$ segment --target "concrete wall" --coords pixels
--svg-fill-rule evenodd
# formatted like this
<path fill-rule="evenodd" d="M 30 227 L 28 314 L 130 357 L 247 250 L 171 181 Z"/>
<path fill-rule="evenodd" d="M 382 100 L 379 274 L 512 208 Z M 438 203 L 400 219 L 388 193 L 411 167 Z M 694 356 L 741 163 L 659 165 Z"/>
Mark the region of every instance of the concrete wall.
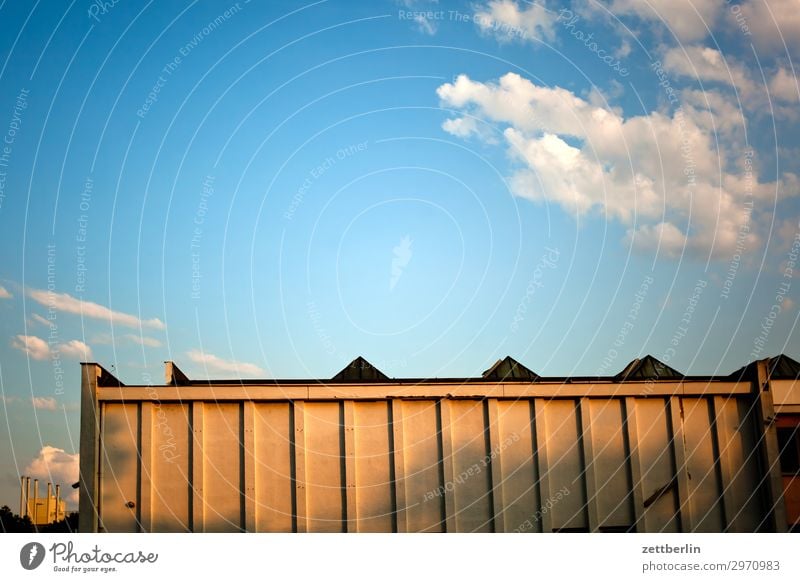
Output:
<path fill-rule="evenodd" d="M 770 480 L 781 483 L 765 444 L 760 397 L 749 382 L 522 383 L 311 385 L 196 385 L 154 387 L 98 386 L 91 381 L 104 373 L 87 364 L 84 408 L 99 410 L 99 424 L 91 417 L 82 419 L 82 481 L 90 498 L 82 498 L 81 531 L 447 532 L 658 531 L 773 531 L 785 528 L 781 495 L 770 491 Z M 96 456 L 83 458 L 84 449 Z"/>

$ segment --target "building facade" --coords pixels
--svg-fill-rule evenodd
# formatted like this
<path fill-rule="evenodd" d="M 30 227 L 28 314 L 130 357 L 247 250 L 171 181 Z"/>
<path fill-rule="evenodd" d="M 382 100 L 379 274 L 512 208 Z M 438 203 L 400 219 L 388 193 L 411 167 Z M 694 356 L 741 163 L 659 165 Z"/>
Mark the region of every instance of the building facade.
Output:
<path fill-rule="evenodd" d="M 543 378 L 510 358 L 499 361 L 480 377 L 455 379 L 391 379 L 359 357 L 330 380 L 190 380 L 171 362 L 167 362 L 165 386 L 126 386 L 96 363 L 82 363 L 80 531 L 88 532 L 248 531 L 271 532 L 783 532 L 800 525 L 800 440 L 800 364 L 785 356 L 753 362 L 729 376 L 687 377 L 649 356 L 633 362 L 614 377 Z"/>

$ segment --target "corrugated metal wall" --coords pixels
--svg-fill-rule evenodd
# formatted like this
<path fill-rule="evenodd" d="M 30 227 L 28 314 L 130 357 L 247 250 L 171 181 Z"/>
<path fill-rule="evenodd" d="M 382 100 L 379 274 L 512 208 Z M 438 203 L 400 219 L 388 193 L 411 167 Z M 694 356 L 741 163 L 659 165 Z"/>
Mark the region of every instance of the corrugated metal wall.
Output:
<path fill-rule="evenodd" d="M 602 531 L 755 531 L 769 528 L 762 487 L 765 480 L 757 445 L 759 434 L 753 413 L 754 395 L 740 391 L 734 395 L 577 398 L 446 398 L 308 399 L 236 400 L 228 395 L 216 402 L 191 398 L 211 388 L 160 388 L 159 398 L 143 398 L 144 388 L 99 389 L 100 424 L 98 445 L 97 510 L 101 531 L 423 532 Z"/>

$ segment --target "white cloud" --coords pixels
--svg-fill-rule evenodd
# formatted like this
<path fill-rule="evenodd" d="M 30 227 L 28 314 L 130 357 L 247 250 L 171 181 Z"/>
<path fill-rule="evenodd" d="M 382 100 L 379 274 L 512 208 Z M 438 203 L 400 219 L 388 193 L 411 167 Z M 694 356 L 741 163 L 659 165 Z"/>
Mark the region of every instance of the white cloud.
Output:
<path fill-rule="evenodd" d="M 623 38 L 619 47 L 614 51 L 613 55 L 619 59 L 623 59 L 627 57 L 631 54 L 632 48 L 630 43 L 627 38 Z"/>
<path fill-rule="evenodd" d="M 0 396 L 0 401 L 7 405 L 16 404 L 31 404 L 36 410 L 43 410 L 54 411 L 59 409 L 59 403 L 54 397 L 33 397 L 30 399 L 25 399 L 15 396 Z M 79 410 L 79 403 L 75 402 L 62 404 L 69 410 Z"/>
<path fill-rule="evenodd" d="M 417 25 L 418 29 L 425 34 L 430 35 L 435 35 L 438 27 L 435 21 L 425 17 L 427 16 L 420 14 L 416 14 L 413 19 Z"/>
<path fill-rule="evenodd" d="M 779 99 L 783 101 L 794 102 L 798 101 L 798 83 L 796 77 L 788 70 L 784 68 L 780 68 L 771 79 L 769 83 L 769 88 L 771 96 L 775 99 Z M 800 5 L 797 9 L 800 10 Z"/>
<path fill-rule="evenodd" d="M 709 29 L 713 29 L 720 15 L 720 11 L 724 4 L 724 0 L 696 0 L 686 1 L 664 0 L 612 0 L 610 10 L 618 15 L 634 15 L 646 21 L 653 22 L 668 28 L 677 39 L 682 42 L 688 42 L 702 39 L 708 34 Z"/>
<path fill-rule="evenodd" d="M 517 39 L 524 40 L 541 39 L 549 41 L 554 41 L 556 35 L 554 26 L 557 16 L 555 12 L 547 9 L 542 3 L 531 3 L 521 9 L 517 3 L 511 0 L 492 0 L 487 4 L 476 9 L 473 19 L 478 25 L 482 32 L 494 34 L 498 39 L 505 41 Z"/>
<path fill-rule="evenodd" d="M 789 53 L 796 54 L 800 51 L 800 9 L 796 0 L 747 0 L 740 5 L 740 13 L 728 12 L 729 28 L 741 30 L 744 26 L 751 36 L 757 48 L 761 51 L 768 51 L 772 53 L 786 55 L 788 46 Z"/>
<path fill-rule="evenodd" d="M 38 323 L 45 326 L 49 328 L 52 326 L 52 322 L 42 316 L 38 314 L 34 313 L 30 317 L 33 322 Z"/>
<path fill-rule="evenodd" d="M 109 333 L 102 332 L 93 334 L 88 338 L 92 344 L 99 345 L 110 345 L 116 343 L 119 347 L 124 341 L 148 347 L 160 347 L 163 345 L 161 341 L 155 338 L 140 335 L 135 333 L 129 334 L 119 334 L 115 336 Z"/>
<path fill-rule="evenodd" d="M 416 26 L 419 31 L 428 35 L 435 35 L 438 29 L 436 12 L 441 12 L 438 8 L 438 0 L 398 0 L 397 3 L 411 10 L 404 17 L 409 18 Z"/>
<path fill-rule="evenodd" d="M 779 251 L 788 251 L 795 241 L 795 239 L 798 235 L 798 219 L 788 218 L 781 221 L 776 221 L 772 235 L 773 238 L 771 243 Z M 782 273 L 788 265 L 784 262 L 780 266 L 778 271 Z"/>
<path fill-rule="evenodd" d="M 33 407 L 38 410 L 47 410 L 54 411 L 58 409 L 58 404 L 55 398 L 51 397 L 33 397 L 32 400 Z"/>
<path fill-rule="evenodd" d="M 192 350 L 186 353 L 191 361 L 202 365 L 209 371 L 227 373 L 233 373 L 237 375 L 252 376 L 264 375 L 264 371 L 255 364 L 244 362 L 240 362 L 233 360 L 226 360 L 200 350 Z"/>
<path fill-rule="evenodd" d="M 29 291 L 29 296 L 42 305 L 50 308 L 91 318 L 105 320 L 111 323 L 137 328 L 146 327 L 154 329 L 165 329 L 165 324 L 156 318 L 142 320 L 136 316 L 117 311 L 113 311 L 106 307 L 95 303 L 78 299 L 64 293 L 52 293 L 47 291 L 34 289 Z"/>
<path fill-rule="evenodd" d="M 157 339 L 149 337 L 136 334 L 127 334 L 123 337 L 132 342 L 143 346 L 150 347 L 161 347 L 162 343 Z"/>
<path fill-rule="evenodd" d="M 745 172 L 742 117 L 730 100 L 715 91 L 686 91 L 680 94 L 686 104 L 673 114 L 658 112 L 626 118 L 620 111 L 603 108 L 563 88 L 539 86 L 511 72 L 495 83 L 478 83 L 461 74 L 454 83 L 443 84 L 436 90 L 444 106 L 502 127 L 510 158 L 518 164 L 509 181 L 515 196 L 557 203 L 576 216 L 595 210 L 630 227 L 628 239 L 641 249 L 654 249 L 653 241 L 661 241 L 660 251 L 670 255 L 685 245 L 688 251 L 729 255 L 734 248 L 746 198 L 771 199 L 778 193 L 797 195 L 792 189 L 797 180 L 787 173 L 782 182 L 769 184 L 759 182 L 756 162 L 747 178 Z M 755 229 L 749 234 L 748 248 L 753 248 L 759 241 Z M 443 127 L 458 136 L 457 125 L 452 119 Z"/>
<path fill-rule="evenodd" d="M 665 70 L 679 75 L 696 79 L 703 82 L 722 83 L 734 87 L 746 98 L 751 98 L 755 91 L 755 86 L 745 67 L 732 58 L 727 58 L 719 51 L 714 48 L 696 45 L 674 47 L 667 50 L 663 57 L 663 65 Z"/>
<path fill-rule="evenodd" d="M 2 286 L 0 286 L 0 299 L 9 299 L 13 297 L 9 291 Z"/>
<path fill-rule="evenodd" d="M 33 359 L 38 360 L 44 360 L 50 357 L 53 352 L 48 342 L 36 336 L 18 335 L 12 340 L 12 347 L 24 352 Z M 62 343 L 58 345 L 57 349 L 61 355 L 68 357 L 79 359 L 92 359 L 92 352 L 90 347 L 80 340 L 74 339 Z"/>
<path fill-rule="evenodd" d="M 662 222 L 655 225 L 642 225 L 636 230 L 630 229 L 627 234 L 627 238 L 630 244 L 641 250 L 657 251 L 661 254 L 671 257 L 676 257 L 682 254 L 686 247 L 687 239 L 685 235 L 673 224 L 666 222 Z"/>
<path fill-rule="evenodd" d="M 476 126 L 476 122 L 474 118 L 465 117 L 463 118 L 449 119 L 444 122 L 443 127 L 444 130 L 453 135 L 460 137 L 468 137 L 477 131 Z"/>
<path fill-rule="evenodd" d="M 696 45 L 669 48 L 663 55 L 663 67 L 666 72 L 695 81 L 701 86 L 701 90 L 693 92 L 697 96 L 703 96 L 703 99 L 695 98 L 694 103 L 713 111 L 720 103 L 720 99 L 714 95 L 715 103 L 710 103 L 709 95 L 717 91 L 708 87 L 713 86 L 735 89 L 736 96 L 731 95 L 730 104 L 727 108 L 738 125 L 743 124 L 742 113 L 743 108 L 750 115 L 770 115 L 777 118 L 795 120 L 799 116 L 796 108 L 785 104 L 797 99 L 797 88 L 794 80 L 785 69 L 779 69 L 769 83 L 772 99 L 770 103 L 762 80 L 756 81 L 750 71 L 740 62 L 734 58 L 725 56 L 714 48 Z M 759 72 L 755 79 L 762 79 Z"/>
<path fill-rule="evenodd" d="M 494 144 L 498 143 L 496 135 L 492 130 L 490 126 L 485 125 L 483 121 L 467 116 L 445 120 L 441 126 L 445 131 L 455 136 L 462 138 L 467 138 L 474 135 L 479 137 L 483 141 L 489 144 Z"/>
<path fill-rule="evenodd" d="M 38 360 L 46 360 L 50 355 L 50 348 L 47 342 L 44 340 L 35 336 L 17 335 L 12 341 L 12 347 L 13 347 L 24 352 L 33 359 Z"/>
<path fill-rule="evenodd" d="M 698 128 L 710 136 L 716 133 L 728 139 L 735 139 L 741 135 L 746 122 L 742 109 L 730 98 L 718 91 L 710 89 L 703 90 L 697 89 L 684 89 L 680 94 L 683 110 Z"/>
<path fill-rule="evenodd" d="M 46 444 L 31 462 L 25 468 L 23 473 L 28 476 L 36 478 L 45 483 L 61 484 L 61 490 L 63 498 L 73 504 L 78 503 L 78 490 L 70 486 L 79 480 L 79 455 L 66 453 L 63 449 L 57 448 Z M 46 491 L 41 491 L 39 495 L 45 495 Z"/>
<path fill-rule="evenodd" d="M 65 356 L 83 360 L 90 360 L 92 357 L 92 352 L 90 347 L 80 340 L 74 339 L 60 344 L 59 349 L 61 353 Z"/>

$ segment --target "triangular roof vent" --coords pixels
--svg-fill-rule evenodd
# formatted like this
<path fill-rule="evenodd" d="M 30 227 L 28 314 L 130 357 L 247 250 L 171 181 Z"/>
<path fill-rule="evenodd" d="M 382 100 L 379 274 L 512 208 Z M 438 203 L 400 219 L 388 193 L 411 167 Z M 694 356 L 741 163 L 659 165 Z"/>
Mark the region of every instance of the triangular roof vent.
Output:
<path fill-rule="evenodd" d="M 794 380 L 800 377 L 800 364 L 796 361 L 788 356 L 781 354 L 770 359 L 768 365 L 769 375 L 770 379 L 789 379 Z"/>
<path fill-rule="evenodd" d="M 331 379 L 334 381 L 360 382 L 379 381 L 389 381 L 388 377 L 372 365 L 363 357 L 359 356 L 351 362 Z"/>
<path fill-rule="evenodd" d="M 499 360 L 481 375 L 487 380 L 506 381 L 518 380 L 523 381 L 535 381 L 540 377 L 535 373 L 509 356 L 508 355 L 505 359 Z"/>
<path fill-rule="evenodd" d="M 673 380 L 682 379 L 684 375 L 650 355 L 648 355 L 643 358 L 634 360 L 621 372 L 616 377 L 621 380 Z"/>

